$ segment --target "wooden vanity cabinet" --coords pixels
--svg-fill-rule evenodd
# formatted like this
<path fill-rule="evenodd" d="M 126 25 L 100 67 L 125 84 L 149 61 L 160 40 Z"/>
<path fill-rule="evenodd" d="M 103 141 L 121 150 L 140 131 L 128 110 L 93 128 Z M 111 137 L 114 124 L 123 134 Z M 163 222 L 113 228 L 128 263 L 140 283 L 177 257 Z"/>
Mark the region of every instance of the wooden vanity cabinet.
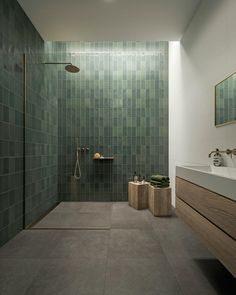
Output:
<path fill-rule="evenodd" d="M 231 273 L 236 277 L 236 202 L 218 194 L 176 176 L 176 213 L 184 220 L 202 237 L 210 251 L 214 254 Z"/>

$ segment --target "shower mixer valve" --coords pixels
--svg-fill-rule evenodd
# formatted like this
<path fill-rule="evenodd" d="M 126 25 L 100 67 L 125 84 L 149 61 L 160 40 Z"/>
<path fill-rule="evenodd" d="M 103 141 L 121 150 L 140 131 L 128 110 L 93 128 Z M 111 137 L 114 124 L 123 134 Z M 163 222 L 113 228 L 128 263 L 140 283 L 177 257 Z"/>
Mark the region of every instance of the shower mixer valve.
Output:
<path fill-rule="evenodd" d="M 78 151 L 83 152 L 81 153 L 88 152 L 89 151 L 89 147 L 83 146 L 82 147 L 78 147 Z"/>

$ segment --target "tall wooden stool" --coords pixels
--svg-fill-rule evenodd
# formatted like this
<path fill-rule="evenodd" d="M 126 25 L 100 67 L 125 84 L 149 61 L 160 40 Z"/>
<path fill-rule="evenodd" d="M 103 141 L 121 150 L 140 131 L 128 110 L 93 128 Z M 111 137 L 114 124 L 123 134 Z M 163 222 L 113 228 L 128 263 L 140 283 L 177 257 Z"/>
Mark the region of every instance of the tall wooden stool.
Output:
<path fill-rule="evenodd" d="M 171 202 L 171 188 L 158 188 L 154 187 L 151 185 L 149 185 L 148 188 L 148 206 L 150 210 L 154 216 L 170 216 L 171 214 L 172 209 Z"/>
<path fill-rule="evenodd" d="M 129 182 L 128 187 L 128 197 L 129 205 L 137 210 L 144 209 L 148 208 L 148 187 L 149 183 L 147 182 L 143 183 L 137 182 Z"/>

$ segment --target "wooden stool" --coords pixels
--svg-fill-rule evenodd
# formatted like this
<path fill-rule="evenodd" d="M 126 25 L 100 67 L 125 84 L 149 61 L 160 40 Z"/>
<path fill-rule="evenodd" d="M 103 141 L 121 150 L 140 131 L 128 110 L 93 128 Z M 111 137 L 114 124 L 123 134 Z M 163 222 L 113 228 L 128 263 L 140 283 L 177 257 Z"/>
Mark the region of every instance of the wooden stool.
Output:
<path fill-rule="evenodd" d="M 170 216 L 171 214 L 171 188 L 156 188 L 151 185 L 149 185 L 148 188 L 148 206 L 150 210 L 154 216 Z"/>
<path fill-rule="evenodd" d="M 129 205 L 137 210 L 144 209 L 148 208 L 148 187 L 149 183 L 148 182 L 142 183 L 136 182 L 138 183 L 133 182 L 129 182 L 128 187 L 128 197 Z"/>

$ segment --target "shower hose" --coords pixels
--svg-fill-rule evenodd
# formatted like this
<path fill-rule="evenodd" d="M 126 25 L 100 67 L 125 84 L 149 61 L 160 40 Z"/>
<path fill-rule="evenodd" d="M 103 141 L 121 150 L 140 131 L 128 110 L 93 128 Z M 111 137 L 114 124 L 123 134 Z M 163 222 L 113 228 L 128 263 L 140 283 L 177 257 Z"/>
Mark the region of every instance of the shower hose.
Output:
<path fill-rule="evenodd" d="M 77 181 L 78 180 L 81 178 L 81 170 L 79 160 L 79 148 L 77 147 L 76 157 L 76 161 L 74 173 L 74 177 Z"/>

